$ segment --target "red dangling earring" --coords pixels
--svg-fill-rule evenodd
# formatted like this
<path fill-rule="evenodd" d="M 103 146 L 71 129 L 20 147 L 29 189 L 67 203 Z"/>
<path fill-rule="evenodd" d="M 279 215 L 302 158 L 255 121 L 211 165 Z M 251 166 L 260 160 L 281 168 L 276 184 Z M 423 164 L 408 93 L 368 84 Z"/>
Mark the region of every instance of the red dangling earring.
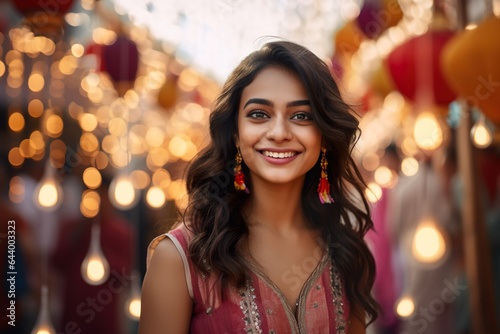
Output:
<path fill-rule="evenodd" d="M 239 148 L 238 149 L 235 160 L 236 160 L 236 165 L 234 169 L 234 174 L 235 172 L 234 179 L 234 186 L 237 191 L 244 191 L 249 194 L 249 190 L 246 186 L 244 180 L 244 175 L 241 169 L 242 156 L 241 155 Z"/>
<path fill-rule="evenodd" d="M 330 185 L 328 179 L 327 171 L 327 167 L 328 163 L 326 159 L 326 149 L 322 147 L 322 157 L 320 162 L 321 170 L 321 178 L 320 178 L 317 190 L 319 197 L 320 200 L 322 204 L 329 203 L 333 203 L 334 201 L 330 194 Z"/>

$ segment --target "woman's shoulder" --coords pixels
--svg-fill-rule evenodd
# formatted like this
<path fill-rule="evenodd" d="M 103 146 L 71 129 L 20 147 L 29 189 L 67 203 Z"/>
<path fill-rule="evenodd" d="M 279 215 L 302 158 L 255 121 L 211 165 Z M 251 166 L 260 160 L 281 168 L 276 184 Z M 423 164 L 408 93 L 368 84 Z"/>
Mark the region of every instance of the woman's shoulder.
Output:
<path fill-rule="evenodd" d="M 187 225 L 183 223 L 178 223 L 169 231 L 165 233 L 159 235 L 154 238 L 150 243 L 148 247 L 147 264 L 149 264 L 155 252 L 161 252 L 165 257 L 170 253 L 180 253 L 182 257 L 182 255 L 186 253 L 189 242 L 192 236 L 192 234 Z"/>

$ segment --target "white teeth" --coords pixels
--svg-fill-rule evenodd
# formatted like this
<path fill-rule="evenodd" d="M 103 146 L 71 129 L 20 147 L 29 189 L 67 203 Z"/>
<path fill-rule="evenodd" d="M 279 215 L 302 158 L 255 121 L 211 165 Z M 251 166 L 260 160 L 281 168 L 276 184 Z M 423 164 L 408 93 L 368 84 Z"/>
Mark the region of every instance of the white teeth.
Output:
<path fill-rule="evenodd" d="M 282 159 L 285 158 L 289 158 L 294 156 L 298 153 L 294 152 L 279 152 L 263 151 L 263 153 L 264 155 L 269 157 Z"/>

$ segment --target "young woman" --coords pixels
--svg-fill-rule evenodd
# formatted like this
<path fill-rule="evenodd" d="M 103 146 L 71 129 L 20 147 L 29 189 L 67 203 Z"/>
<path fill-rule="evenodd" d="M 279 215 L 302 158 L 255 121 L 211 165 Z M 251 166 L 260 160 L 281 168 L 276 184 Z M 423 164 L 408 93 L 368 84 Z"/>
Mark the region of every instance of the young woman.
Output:
<path fill-rule="evenodd" d="M 210 116 L 211 143 L 192 161 L 187 174 L 187 184 L 190 201 L 182 223 L 172 231 L 153 240 L 149 248 L 148 270 L 143 283 L 140 333 L 365 333 L 365 320 L 372 321 L 377 317 L 377 305 L 370 293 L 374 278 L 374 260 L 363 239 L 365 234 L 372 226 L 368 204 L 364 197 L 364 183 L 350 155 L 359 133 L 358 122 L 342 98 L 326 64 L 308 50 L 294 43 L 280 41 L 269 43 L 243 60 L 228 78 Z"/>

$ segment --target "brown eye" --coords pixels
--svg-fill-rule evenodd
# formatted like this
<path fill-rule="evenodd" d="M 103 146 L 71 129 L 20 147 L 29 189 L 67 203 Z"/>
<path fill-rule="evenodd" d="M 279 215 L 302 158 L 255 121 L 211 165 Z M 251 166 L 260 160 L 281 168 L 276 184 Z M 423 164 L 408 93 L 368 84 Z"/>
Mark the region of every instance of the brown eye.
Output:
<path fill-rule="evenodd" d="M 313 120 L 312 114 L 305 112 L 299 112 L 301 113 L 297 113 L 292 116 L 291 119 L 296 120 L 305 120 L 310 121 L 308 120 Z"/>
<path fill-rule="evenodd" d="M 268 116 L 265 112 L 258 110 L 254 111 L 250 111 L 252 112 L 248 113 L 247 117 L 257 119 L 268 118 Z"/>

